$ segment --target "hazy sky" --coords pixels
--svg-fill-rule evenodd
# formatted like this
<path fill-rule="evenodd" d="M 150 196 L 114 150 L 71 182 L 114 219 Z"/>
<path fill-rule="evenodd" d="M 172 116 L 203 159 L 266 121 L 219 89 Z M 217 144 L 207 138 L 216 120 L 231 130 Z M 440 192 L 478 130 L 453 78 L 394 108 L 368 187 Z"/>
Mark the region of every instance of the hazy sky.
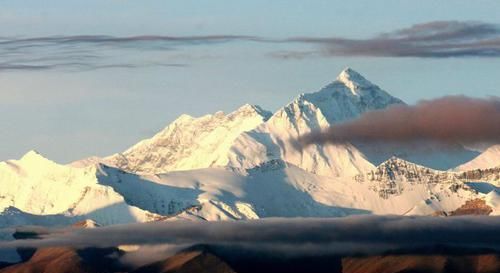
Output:
<path fill-rule="evenodd" d="M 481 97 L 500 94 L 500 1 L 438 1 L 434 0 L 334 1 L 233 1 L 196 0 L 166 1 L 87 0 L 83 1 L 0 1 L 0 159 L 18 158 L 28 150 L 35 149 L 57 162 L 66 162 L 93 155 L 102 156 L 121 151 L 141 139 L 151 136 L 181 114 L 186 113 L 197 116 L 221 110 L 228 112 L 245 103 L 256 104 L 273 111 L 289 102 L 300 93 L 316 91 L 333 80 L 344 67 L 350 66 L 392 94 L 410 103 L 423 99 L 455 94 Z"/>

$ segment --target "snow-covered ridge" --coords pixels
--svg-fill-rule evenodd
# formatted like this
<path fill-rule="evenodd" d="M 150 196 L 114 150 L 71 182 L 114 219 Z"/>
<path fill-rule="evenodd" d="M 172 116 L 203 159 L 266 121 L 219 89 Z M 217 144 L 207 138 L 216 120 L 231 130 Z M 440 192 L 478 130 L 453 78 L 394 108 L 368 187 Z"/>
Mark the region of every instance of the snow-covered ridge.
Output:
<path fill-rule="evenodd" d="M 58 215 L 77 219 L 81 216 L 88 215 L 99 222 L 109 224 L 130 221 L 145 221 L 155 218 L 153 214 L 127 204 L 122 196 L 109 187 L 100 184 L 96 177 L 100 171 L 95 165 L 84 168 L 75 168 L 58 164 L 45 158 L 35 151 L 30 151 L 19 160 L 11 160 L 0 163 L 0 180 L 2 184 L 0 191 L 0 212 L 14 207 L 25 213 L 35 215 Z"/>
<path fill-rule="evenodd" d="M 9 186 L 0 188 L 0 204 L 4 210 L 0 215 L 0 227 L 31 224 L 42 225 L 67 225 L 87 219 L 106 225 L 119 223 L 172 220 L 229 220 L 252 219 L 267 217 L 335 217 L 356 214 L 405 214 L 430 215 L 439 212 L 450 212 L 462 206 L 467 200 L 482 199 L 491 207 L 493 215 L 500 213 L 497 191 L 480 192 L 473 189 L 461 180 L 449 179 L 451 173 L 432 170 L 397 158 L 393 158 L 377 167 L 376 171 L 367 173 L 365 177 L 329 177 L 313 174 L 282 160 L 270 160 L 245 171 L 228 167 L 215 167 L 193 170 L 171 172 L 153 175 L 139 175 L 101 164 L 80 168 L 59 165 L 44 158 L 40 154 L 30 153 L 22 160 L 0 163 L 0 179 Z M 39 165 L 39 172 L 31 172 L 29 164 Z"/>
<path fill-rule="evenodd" d="M 253 129 L 270 117 L 270 113 L 257 106 L 247 104 L 228 114 L 221 112 L 196 118 L 186 115 L 182 115 L 171 124 L 151 138 L 138 143 L 124 152 L 104 159 L 103 162 L 129 171 L 141 173 L 160 173 L 177 170 L 184 170 L 227 165 L 227 154 L 234 139 L 244 132 Z"/>
<path fill-rule="evenodd" d="M 478 156 L 472 160 L 455 168 L 455 170 L 460 171 L 468 171 L 478 169 L 482 169 L 500 167 L 500 144 L 494 145 L 488 148 Z"/>

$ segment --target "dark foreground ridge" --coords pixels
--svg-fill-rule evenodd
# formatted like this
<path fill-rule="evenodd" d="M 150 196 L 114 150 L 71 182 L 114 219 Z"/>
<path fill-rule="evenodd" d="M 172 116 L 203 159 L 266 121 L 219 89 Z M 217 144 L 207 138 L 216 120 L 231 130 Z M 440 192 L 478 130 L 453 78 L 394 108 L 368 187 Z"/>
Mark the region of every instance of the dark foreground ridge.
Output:
<path fill-rule="evenodd" d="M 482 250 L 478 250 L 478 254 L 471 254 L 471 250 L 464 250 L 462 255 L 460 249 L 445 249 L 441 248 L 422 250 L 421 253 L 393 254 L 371 256 L 345 257 L 326 255 L 305 255 L 297 257 L 278 257 L 264 251 L 232 247 L 210 246 L 195 246 L 181 251 L 174 255 L 149 264 L 134 268 L 120 263 L 120 258 L 124 253 L 116 248 L 101 249 L 97 248 L 77 249 L 57 247 L 39 249 L 27 261 L 0 269 L 0 273 L 18 273 L 22 272 L 41 273 L 91 272 L 100 273 L 122 272 L 137 273 L 165 273 L 169 272 L 184 273 L 204 272 L 209 273 L 231 273 L 270 272 L 277 273 L 286 272 L 297 273 L 301 272 L 332 273 L 397 273 L 401 272 L 424 273 L 493 273 L 500 272 L 500 253 L 486 253 Z"/>

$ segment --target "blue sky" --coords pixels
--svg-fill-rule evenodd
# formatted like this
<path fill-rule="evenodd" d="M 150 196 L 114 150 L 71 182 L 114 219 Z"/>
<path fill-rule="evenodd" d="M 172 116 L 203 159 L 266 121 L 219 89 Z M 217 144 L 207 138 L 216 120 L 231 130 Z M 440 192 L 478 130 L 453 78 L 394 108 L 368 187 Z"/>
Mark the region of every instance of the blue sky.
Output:
<path fill-rule="evenodd" d="M 326 53 L 322 42 L 309 42 L 313 38 L 339 37 L 343 39 L 361 39 L 363 47 L 377 41 L 381 33 L 395 34 L 397 30 L 437 21 L 475 22 L 473 26 L 495 27 L 500 25 L 500 1 L 382 1 L 282 1 L 124 1 L 17 1 L 0 1 L 0 39 L 6 42 L 0 46 L 0 123 L 3 129 L 0 135 L 0 160 L 17 158 L 32 148 L 59 162 L 66 162 L 93 155 L 102 156 L 121 151 L 141 139 L 151 136 L 181 114 L 201 115 L 221 110 L 228 112 L 245 103 L 257 104 L 272 111 L 287 103 L 300 93 L 315 91 L 333 80 L 344 67 L 350 66 L 392 94 L 410 103 L 423 99 L 455 94 L 479 97 L 500 94 L 500 57 L 496 54 L 473 51 L 472 55 L 447 58 L 423 56 L 420 51 L 413 56 L 401 56 L 390 51 L 362 53 L 331 50 Z M 302 58 L 276 58 L 275 53 L 314 52 Z M 142 39 L 128 41 L 107 39 L 142 36 L 164 37 L 160 40 Z M 183 41 L 164 40 L 165 36 L 191 38 Z M 54 41 L 45 39 L 53 36 L 74 38 Z M 499 38 L 499 34 L 485 31 L 485 35 L 492 35 L 492 40 Z"/>

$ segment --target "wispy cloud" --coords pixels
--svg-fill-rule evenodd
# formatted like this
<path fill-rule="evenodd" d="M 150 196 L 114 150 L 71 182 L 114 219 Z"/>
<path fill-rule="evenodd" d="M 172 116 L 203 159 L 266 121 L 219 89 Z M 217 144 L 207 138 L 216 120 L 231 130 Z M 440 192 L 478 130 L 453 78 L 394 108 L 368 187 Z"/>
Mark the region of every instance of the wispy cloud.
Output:
<path fill-rule="evenodd" d="M 157 60 L 157 56 L 144 56 L 149 53 L 174 51 L 182 47 L 217 44 L 240 41 L 257 41 L 258 37 L 229 35 L 193 36 L 139 36 L 121 37 L 97 35 L 87 35 L 83 36 L 57 36 L 26 38 L 0 38 L 0 56 L 3 61 L 0 65 L 0 71 L 65 69 L 75 71 L 111 68 L 132 68 L 156 66 L 171 67 L 183 67 L 188 65 L 184 63 L 170 62 L 168 58 Z"/>
<path fill-rule="evenodd" d="M 195 46 L 211 46 L 221 44 L 244 42 L 265 43 L 272 46 L 270 56 L 283 59 L 301 59 L 313 57 L 333 57 L 337 56 L 358 57 L 406 57 L 429 58 L 466 57 L 500 57 L 500 26 L 482 22 L 436 21 L 414 25 L 410 27 L 376 35 L 366 39 L 355 39 L 344 37 L 294 37 L 284 38 L 237 35 L 168 36 L 154 35 L 130 36 L 123 37 L 99 35 L 52 36 L 27 38 L 19 37 L 0 37 L 0 71 L 65 69 L 75 71 L 110 68 L 132 68 L 158 66 L 181 67 L 189 64 L 175 62 L 163 54 L 161 59 L 151 54 L 170 52 Z M 297 44 L 312 45 L 311 49 L 299 51 L 295 50 Z M 273 46 L 279 46 L 280 50 L 272 51 Z"/>
<path fill-rule="evenodd" d="M 383 33 L 367 39 L 353 39 L 341 37 L 325 37 L 321 38 L 309 37 L 299 37 L 286 39 L 291 42 L 311 44 L 319 46 L 318 50 L 312 52 L 288 51 L 276 52 L 274 56 L 282 58 L 300 58 L 312 56 L 353 56 L 376 57 L 406 57 L 429 58 L 466 57 L 500 57 L 500 26 L 483 22 L 441 21 L 435 21 L 416 25 L 391 32 Z"/>

